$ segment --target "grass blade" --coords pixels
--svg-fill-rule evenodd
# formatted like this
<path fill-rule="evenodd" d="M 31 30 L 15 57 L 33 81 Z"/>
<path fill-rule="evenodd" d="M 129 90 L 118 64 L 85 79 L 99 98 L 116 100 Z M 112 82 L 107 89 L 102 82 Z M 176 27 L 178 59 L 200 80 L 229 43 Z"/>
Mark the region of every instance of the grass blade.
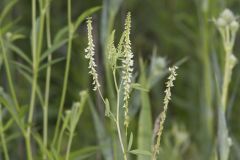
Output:
<path fill-rule="evenodd" d="M 146 150 L 150 151 L 151 150 L 152 132 L 152 125 L 151 106 L 149 96 L 147 92 L 141 90 L 140 92 L 141 100 L 141 109 L 138 124 L 139 128 L 138 129 L 138 149 L 142 150 Z M 141 72 L 140 79 L 140 83 L 144 88 L 148 88 L 147 83 L 145 72 L 145 69 L 143 68 L 146 68 L 144 64 L 143 63 L 142 59 L 140 59 L 140 68 Z M 139 154 L 137 159 L 140 160 L 146 160 L 151 158 L 149 156 L 143 155 Z"/>

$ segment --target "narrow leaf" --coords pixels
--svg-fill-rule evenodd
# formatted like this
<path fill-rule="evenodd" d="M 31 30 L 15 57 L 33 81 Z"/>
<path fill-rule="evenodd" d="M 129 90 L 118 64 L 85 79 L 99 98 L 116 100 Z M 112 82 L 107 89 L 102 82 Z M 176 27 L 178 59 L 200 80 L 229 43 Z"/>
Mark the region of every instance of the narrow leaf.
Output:
<path fill-rule="evenodd" d="M 97 6 L 92 8 L 91 8 L 83 12 L 77 19 L 74 25 L 74 31 L 78 30 L 77 29 L 84 20 L 91 15 L 97 11 L 101 9 L 101 6 Z"/>
<path fill-rule="evenodd" d="M 29 64 L 30 64 L 31 66 L 32 62 L 28 56 L 27 58 L 27 55 L 18 47 L 12 43 L 8 43 L 7 45 L 13 52 L 14 50 L 14 54 L 15 53 Z"/>
<path fill-rule="evenodd" d="M 138 126 L 138 148 L 141 150 L 151 150 L 152 134 L 152 123 L 151 108 L 150 99 L 148 93 L 142 90 L 141 89 L 140 94 L 141 108 L 139 117 Z M 144 69 L 146 68 L 144 64 L 143 63 L 142 59 L 140 59 L 140 68 L 141 72 L 140 77 L 140 84 L 145 88 L 147 88 L 148 84 L 146 75 L 145 74 L 146 70 Z M 147 160 L 151 158 L 144 156 L 146 155 L 138 155 L 137 159 L 140 160 Z"/>
<path fill-rule="evenodd" d="M 140 155 L 151 156 L 152 155 L 151 152 L 145 150 L 141 150 L 137 149 L 136 150 L 132 150 L 128 152 L 136 155 Z"/>
<path fill-rule="evenodd" d="M 42 66 L 39 67 L 39 72 L 47 68 L 48 67 L 53 65 L 64 60 L 65 58 L 66 57 L 61 57 L 59 58 L 58 58 L 49 62 L 47 62 L 47 63 L 42 65 Z"/>
<path fill-rule="evenodd" d="M 133 140 L 133 133 L 131 132 L 128 145 L 128 151 L 130 151 L 132 146 Z"/>
<path fill-rule="evenodd" d="M 29 66 L 23 64 L 16 61 L 12 61 L 12 63 L 18 67 L 19 67 L 24 70 L 30 73 L 32 73 L 32 69 L 30 68 L 29 67 Z"/>
<path fill-rule="evenodd" d="M 7 5 L 3 7 L 3 11 L 1 13 L 0 18 L 1 23 L 7 15 L 11 10 L 13 7 L 17 2 L 17 0 L 14 0 L 10 1 Z"/>
<path fill-rule="evenodd" d="M 61 41 L 54 44 L 53 45 L 52 47 L 45 51 L 42 55 L 40 59 L 40 63 L 41 62 L 51 54 L 64 45 L 68 40 L 69 39 L 65 39 Z"/>

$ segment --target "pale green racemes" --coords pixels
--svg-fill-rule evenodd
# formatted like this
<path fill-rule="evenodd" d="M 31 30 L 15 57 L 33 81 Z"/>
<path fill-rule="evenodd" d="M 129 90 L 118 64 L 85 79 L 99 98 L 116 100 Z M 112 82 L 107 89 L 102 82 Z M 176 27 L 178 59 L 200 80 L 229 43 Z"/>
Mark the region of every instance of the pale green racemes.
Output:
<path fill-rule="evenodd" d="M 119 42 L 118 47 L 115 47 L 114 42 L 114 35 L 115 31 L 114 30 L 109 38 L 107 50 L 108 58 L 108 62 L 112 70 L 115 87 L 117 95 L 116 94 L 117 100 L 117 110 L 115 116 L 110 110 L 108 99 L 104 99 L 100 87 L 100 83 L 98 79 L 97 66 L 95 62 L 94 56 L 95 52 L 94 48 L 92 32 L 92 18 L 87 18 L 88 38 L 88 46 L 85 50 L 86 53 L 85 58 L 89 60 L 89 73 L 92 77 L 93 81 L 93 90 L 98 92 L 104 103 L 106 107 L 105 115 L 110 117 L 116 125 L 119 139 L 124 159 L 127 160 L 127 154 L 126 147 L 123 141 L 120 120 L 120 101 L 123 101 L 124 115 L 124 120 L 125 132 L 127 136 L 127 129 L 129 124 L 128 107 L 128 103 L 130 96 L 132 80 L 133 64 L 133 54 L 131 50 L 130 32 L 131 22 L 131 15 L 132 14 L 128 13 L 125 23 L 125 29 Z M 120 83 L 118 81 L 116 77 L 116 73 L 119 73 L 121 78 Z M 120 94 L 121 85 L 123 89 L 123 98 Z M 118 61 L 121 61 L 121 66 L 118 66 Z M 120 69 L 120 73 L 116 71 Z"/>

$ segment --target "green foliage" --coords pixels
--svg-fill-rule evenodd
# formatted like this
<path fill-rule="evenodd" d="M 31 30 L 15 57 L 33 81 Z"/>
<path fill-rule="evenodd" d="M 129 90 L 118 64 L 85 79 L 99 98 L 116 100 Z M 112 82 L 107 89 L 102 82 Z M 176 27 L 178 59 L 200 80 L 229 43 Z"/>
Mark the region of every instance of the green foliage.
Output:
<path fill-rule="evenodd" d="M 115 160 L 147 160 L 153 159 L 152 154 L 156 151 L 159 160 L 233 160 L 240 159 L 240 129 L 238 124 L 240 109 L 239 86 L 240 82 L 238 58 L 239 60 L 238 15 L 239 2 L 235 0 L 197 0 L 183 1 L 153 0 L 149 1 L 129 0 L 78 1 L 68 0 L 61 1 L 47 0 L 33 0 L 28 3 L 18 0 L 0 0 L 0 7 L 0 155 L 0 159 L 10 159 L 76 160 L 80 159 Z M 172 99 L 167 108 L 163 108 L 164 98 L 164 84 L 168 66 L 180 66 L 176 83 L 171 95 Z M 96 82 L 92 85 L 93 79 L 88 76 L 89 69 L 87 63 L 91 58 Z M 87 36 L 87 17 L 92 17 L 90 40 Z M 84 55 L 84 47 L 89 46 L 88 42 L 92 43 Z M 154 120 L 157 127 L 153 130 Z M 87 53 L 88 60 L 83 59 Z M 97 92 L 92 91 L 95 85 Z M 160 121 L 157 117 L 161 114 Z M 84 94 L 79 95 L 79 91 Z"/>

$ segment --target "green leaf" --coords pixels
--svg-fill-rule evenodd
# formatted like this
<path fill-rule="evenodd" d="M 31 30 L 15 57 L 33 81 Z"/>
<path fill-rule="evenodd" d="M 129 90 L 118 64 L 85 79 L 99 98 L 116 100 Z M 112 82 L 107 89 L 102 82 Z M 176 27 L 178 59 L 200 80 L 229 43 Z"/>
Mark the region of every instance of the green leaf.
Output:
<path fill-rule="evenodd" d="M 134 149 L 136 150 L 133 150 L 129 151 L 129 153 L 137 155 L 151 156 L 152 156 L 152 153 L 146 150 Z"/>
<path fill-rule="evenodd" d="M 223 110 L 223 108 L 219 106 L 218 109 L 218 151 L 220 160 L 228 160 L 230 151 L 230 146 L 232 145 L 231 138 L 229 136 L 227 126 L 226 120 Z"/>
<path fill-rule="evenodd" d="M 133 140 L 133 133 L 131 132 L 128 145 L 128 151 L 130 151 L 132 146 Z"/>
<path fill-rule="evenodd" d="M 53 42 L 56 43 L 57 43 L 63 39 L 65 39 L 69 36 L 67 36 L 68 32 L 68 26 L 66 26 L 64 27 L 59 30 L 54 38 Z"/>
<path fill-rule="evenodd" d="M 47 64 L 43 64 L 43 65 L 39 67 L 39 72 L 47 68 L 48 67 L 53 65 L 64 60 L 65 58 L 66 57 L 62 57 L 58 58 L 46 63 Z"/>
<path fill-rule="evenodd" d="M 73 29 L 74 29 L 73 32 L 74 33 L 80 25 L 86 18 L 87 17 L 89 16 L 100 9 L 102 7 L 98 6 L 96 7 L 94 7 L 89 9 L 84 12 L 79 16 L 74 24 Z M 58 31 L 55 37 L 53 42 L 56 43 L 60 41 L 64 38 L 69 37 L 67 36 L 68 34 L 68 30 L 69 32 L 68 26 L 66 26 L 64 27 Z"/>
<path fill-rule="evenodd" d="M 132 88 L 138 90 L 146 92 L 148 92 L 150 91 L 146 88 L 148 87 L 143 87 L 141 84 L 137 83 L 132 83 L 131 86 Z"/>
<path fill-rule="evenodd" d="M 138 148 L 141 150 L 151 150 L 152 134 L 152 121 L 151 108 L 150 99 L 148 94 L 149 93 L 142 90 L 141 89 L 140 94 L 141 108 L 139 117 L 138 126 Z M 140 83 L 142 86 L 147 88 L 148 84 L 146 75 L 145 74 L 146 70 L 144 69 L 146 68 L 141 58 L 139 63 L 140 65 Z M 138 155 L 137 159 L 140 160 L 147 160 L 151 158 L 144 156 L 146 155 Z"/>
<path fill-rule="evenodd" d="M 33 133 L 33 135 L 32 133 L 33 137 L 37 143 L 39 147 L 41 150 L 41 152 L 45 154 L 45 156 L 46 154 L 49 159 L 53 159 L 53 154 L 52 156 L 51 152 L 49 152 L 45 146 L 44 147 L 43 141 L 41 137 L 38 133 Z"/>
<path fill-rule="evenodd" d="M 24 60 L 29 64 L 32 65 L 32 62 L 28 56 L 27 58 L 27 55 L 18 47 L 12 43 L 7 43 L 7 47 L 13 51 L 20 57 Z"/>
<path fill-rule="evenodd" d="M 3 11 L 1 13 L 0 18 L 1 23 L 7 15 L 11 10 L 13 7 L 17 2 L 17 0 L 14 0 L 10 1 L 7 5 L 3 7 Z"/>
<path fill-rule="evenodd" d="M 23 64 L 16 61 L 12 61 L 13 64 L 17 66 L 15 67 L 19 67 L 24 70 L 30 73 L 32 73 L 32 69 L 30 68 L 29 67 L 29 66 Z"/>
<path fill-rule="evenodd" d="M 102 153 L 105 160 L 112 160 L 113 158 L 112 151 L 110 145 L 111 147 L 111 142 L 108 134 L 107 133 L 105 126 L 104 126 L 99 117 L 94 107 L 93 103 L 90 99 L 89 97 L 89 104 L 93 118 L 93 120 L 97 136 L 99 144 L 100 144 Z"/>
<path fill-rule="evenodd" d="M 73 160 L 84 159 L 96 153 L 96 151 L 100 148 L 97 146 L 90 146 L 86 147 L 82 148 L 84 149 L 75 150 L 77 151 L 72 151 L 70 154 L 70 159 Z"/>
<path fill-rule="evenodd" d="M 3 26 L 1 26 L 0 31 L 0 36 L 1 36 L 6 33 L 13 27 L 15 26 L 20 19 L 21 18 L 16 18 L 18 19 L 15 19 L 12 21 L 8 23 Z"/>
<path fill-rule="evenodd" d="M 20 68 L 17 68 L 22 76 L 28 81 L 31 86 L 32 81 L 32 77 L 30 75 Z M 44 106 L 44 103 L 42 93 L 38 84 L 37 83 L 37 87 L 36 91 L 40 102 L 41 106 Z"/>
<path fill-rule="evenodd" d="M 11 116 L 10 120 L 6 121 L 8 122 L 3 126 L 3 132 L 4 132 L 11 127 L 14 121 L 14 120 Z"/>
<path fill-rule="evenodd" d="M 12 133 L 7 135 L 6 140 L 7 143 L 11 143 L 11 141 L 16 140 L 16 139 L 21 137 L 22 136 L 20 132 L 14 132 Z"/>
<path fill-rule="evenodd" d="M 82 22 L 88 17 L 97 11 L 101 9 L 101 6 L 95 6 L 97 7 L 93 7 L 85 11 L 79 16 L 74 24 L 74 32 L 75 32 Z"/>
<path fill-rule="evenodd" d="M 110 109 L 110 105 L 108 99 L 106 97 L 105 102 L 106 104 L 105 105 L 106 109 L 105 107 L 105 116 L 110 117 L 110 111 L 111 113 Z"/>
<path fill-rule="evenodd" d="M 13 106 L 10 104 L 8 102 L 3 96 L 2 94 L 4 93 L 1 91 L 0 92 L 0 102 L 3 106 L 7 108 L 7 109 L 13 118 L 14 120 L 17 124 L 20 129 L 21 129 L 22 133 L 24 133 L 24 124 L 21 123 L 21 119 L 17 113 L 16 112 Z"/>
<path fill-rule="evenodd" d="M 63 40 L 62 40 L 58 42 L 55 43 L 55 45 L 54 43 L 52 47 L 48 49 L 41 55 L 40 62 L 41 62 L 51 54 L 64 45 L 68 40 L 69 39 L 65 39 Z"/>

